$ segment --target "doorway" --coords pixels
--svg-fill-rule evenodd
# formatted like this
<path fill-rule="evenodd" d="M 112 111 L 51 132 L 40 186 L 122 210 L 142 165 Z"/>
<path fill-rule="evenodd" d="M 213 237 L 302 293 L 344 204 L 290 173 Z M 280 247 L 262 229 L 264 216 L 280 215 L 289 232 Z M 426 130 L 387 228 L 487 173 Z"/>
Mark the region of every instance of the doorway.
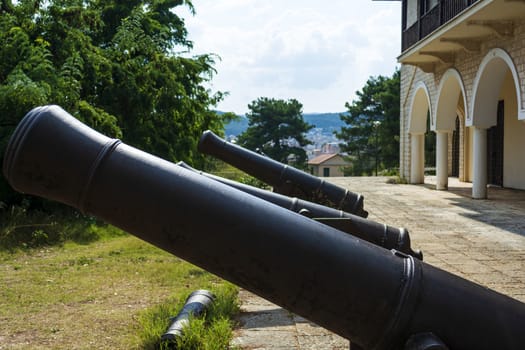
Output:
<path fill-rule="evenodd" d="M 458 115 L 456 118 L 455 124 L 455 128 L 452 135 L 452 153 L 451 176 L 454 177 L 459 177 L 460 149 L 460 121 Z"/>
<path fill-rule="evenodd" d="M 504 137 L 504 100 L 498 101 L 497 114 L 497 124 L 487 130 L 487 180 L 488 184 L 499 186 L 503 186 Z"/>

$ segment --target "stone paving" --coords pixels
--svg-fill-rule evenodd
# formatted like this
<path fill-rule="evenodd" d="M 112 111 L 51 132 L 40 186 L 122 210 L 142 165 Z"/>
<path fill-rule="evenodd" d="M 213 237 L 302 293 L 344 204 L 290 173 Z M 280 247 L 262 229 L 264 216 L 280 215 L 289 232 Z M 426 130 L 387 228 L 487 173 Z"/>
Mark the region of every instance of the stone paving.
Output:
<path fill-rule="evenodd" d="M 474 200 L 470 198 L 471 185 L 450 178 L 449 191 L 435 191 L 435 177 L 426 177 L 424 185 L 401 185 L 387 184 L 386 177 L 352 177 L 348 178 L 330 178 L 331 182 L 363 194 L 365 208 L 369 213 L 369 219 L 393 226 L 404 227 L 409 230 L 413 248 L 423 250 L 425 262 L 525 302 L 525 191 L 494 188 L 488 188 L 488 200 Z M 240 325 L 233 343 L 244 349 L 300 350 L 307 349 L 327 350 L 332 349 L 349 349 L 348 341 L 246 291 L 241 291 L 242 312 L 240 316 Z"/>

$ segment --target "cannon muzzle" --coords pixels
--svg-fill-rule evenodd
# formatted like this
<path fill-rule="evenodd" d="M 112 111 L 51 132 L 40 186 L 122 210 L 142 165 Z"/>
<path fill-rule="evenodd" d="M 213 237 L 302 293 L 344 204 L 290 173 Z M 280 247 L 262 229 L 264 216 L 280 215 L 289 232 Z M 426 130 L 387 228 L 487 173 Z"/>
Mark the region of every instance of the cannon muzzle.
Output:
<path fill-rule="evenodd" d="M 442 342 L 451 349 L 522 349 L 525 342 L 525 304 L 425 263 L 396 250 L 387 250 L 208 178 L 104 136 L 84 125 L 56 105 L 33 109 L 19 124 L 8 145 L 2 170 L 9 183 L 19 191 L 61 201 L 107 221 L 161 248 L 263 297 L 344 337 L 364 349 L 403 349 L 408 342 L 411 349 L 422 348 L 423 344 Z"/>
<path fill-rule="evenodd" d="M 199 151 L 216 157 L 226 162 L 272 186 L 274 191 L 278 193 L 303 199 L 345 211 L 366 218 L 368 214 L 363 208 L 363 196 L 325 181 L 295 168 L 284 164 L 224 140 L 208 130 L 203 133 L 198 145 Z"/>
<path fill-rule="evenodd" d="M 423 256 L 421 250 L 412 250 L 409 232 L 404 228 L 398 228 L 363 218 L 359 216 L 304 200 L 290 197 L 251 186 L 210 174 L 198 170 L 181 161 L 177 165 L 219 182 L 257 197 L 292 211 L 296 212 L 332 227 L 387 249 L 394 249 L 410 255 L 422 260 Z"/>

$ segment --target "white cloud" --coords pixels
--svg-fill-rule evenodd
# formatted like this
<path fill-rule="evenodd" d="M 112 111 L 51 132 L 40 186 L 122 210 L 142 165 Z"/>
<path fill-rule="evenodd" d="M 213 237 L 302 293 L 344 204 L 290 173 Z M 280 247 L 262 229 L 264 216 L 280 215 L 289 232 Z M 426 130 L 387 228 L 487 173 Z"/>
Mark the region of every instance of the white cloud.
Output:
<path fill-rule="evenodd" d="M 248 103 L 262 96 L 288 99 L 295 98 L 303 104 L 305 112 L 324 112 L 343 111 L 345 102 L 353 100 L 355 91 L 360 90 L 370 76 L 391 75 L 396 65 L 396 58 L 400 50 L 400 2 L 373 2 L 369 0 L 352 1 L 336 0 L 325 2 L 310 0 L 263 1 L 251 0 L 192 0 L 197 12 L 195 17 L 185 16 L 190 39 L 194 41 L 194 53 L 217 53 L 222 59 L 216 66 L 218 73 L 211 84 L 214 90 L 229 91 L 230 95 L 218 107 L 223 110 L 246 113 Z"/>

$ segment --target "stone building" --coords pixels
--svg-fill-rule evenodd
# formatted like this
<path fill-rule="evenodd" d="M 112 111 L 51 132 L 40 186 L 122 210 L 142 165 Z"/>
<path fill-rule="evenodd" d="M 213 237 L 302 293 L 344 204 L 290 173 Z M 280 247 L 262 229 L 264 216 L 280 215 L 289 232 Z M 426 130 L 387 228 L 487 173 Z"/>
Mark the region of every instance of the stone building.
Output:
<path fill-rule="evenodd" d="M 350 166 L 350 163 L 344 159 L 341 155 L 334 153 L 332 154 L 322 154 L 308 161 L 308 166 L 312 175 L 320 177 L 331 177 L 344 176 L 343 168 Z"/>
<path fill-rule="evenodd" d="M 472 182 L 472 198 L 486 198 L 488 184 L 525 190 L 525 0 L 402 0 L 402 51 L 398 59 L 401 64 L 400 174 L 414 184 L 424 182 L 424 134 L 429 131 L 436 133 L 436 167 L 437 189 L 447 189 L 449 176 L 458 176 L 460 181 Z"/>

